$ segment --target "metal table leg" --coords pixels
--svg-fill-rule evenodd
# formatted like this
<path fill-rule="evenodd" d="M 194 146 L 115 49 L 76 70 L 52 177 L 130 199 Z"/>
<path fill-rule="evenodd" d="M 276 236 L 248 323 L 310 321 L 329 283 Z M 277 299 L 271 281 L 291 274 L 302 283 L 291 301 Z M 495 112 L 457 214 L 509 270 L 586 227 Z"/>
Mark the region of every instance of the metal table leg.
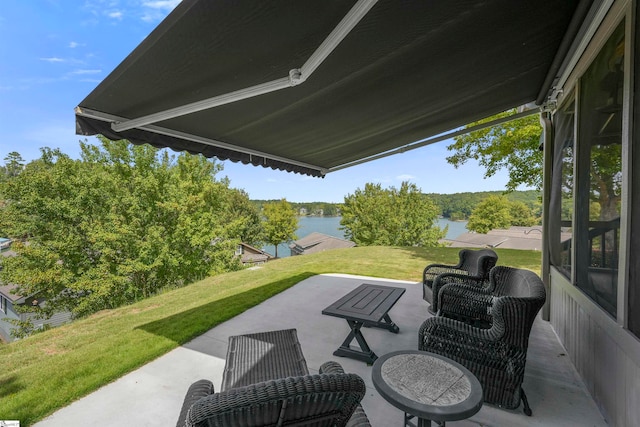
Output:
<path fill-rule="evenodd" d="M 377 359 L 377 355 L 370 349 L 365 339 L 360 330 L 364 323 L 353 320 L 347 319 L 351 331 L 339 348 L 333 353 L 335 356 L 348 357 L 366 362 L 368 364 L 372 364 Z M 355 338 L 360 348 L 360 350 L 351 349 L 350 344 Z"/>

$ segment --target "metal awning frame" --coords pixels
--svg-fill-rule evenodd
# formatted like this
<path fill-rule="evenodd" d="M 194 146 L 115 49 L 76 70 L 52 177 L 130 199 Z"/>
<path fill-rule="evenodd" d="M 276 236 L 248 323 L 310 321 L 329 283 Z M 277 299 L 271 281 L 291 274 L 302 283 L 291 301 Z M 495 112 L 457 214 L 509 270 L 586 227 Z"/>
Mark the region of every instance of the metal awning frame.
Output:
<path fill-rule="evenodd" d="M 426 139 L 414 142 L 398 148 L 382 153 L 328 169 L 328 172 L 332 172 L 393 155 L 402 153 L 426 146 L 434 143 L 439 142 L 458 136 L 494 126 L 531 115 L 540 113 L 541 108 L 530 108 L 509 116 L 497 119 L 470 127 L 467 127 Z"/>

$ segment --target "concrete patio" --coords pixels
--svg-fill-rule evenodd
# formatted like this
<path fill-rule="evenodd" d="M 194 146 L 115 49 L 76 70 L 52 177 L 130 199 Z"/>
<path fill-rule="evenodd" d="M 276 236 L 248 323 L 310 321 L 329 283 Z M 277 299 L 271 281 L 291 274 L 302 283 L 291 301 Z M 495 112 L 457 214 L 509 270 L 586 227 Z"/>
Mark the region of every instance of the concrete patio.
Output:
<path fill-rule="evenodd" d="M 119 425 L 126 426 L 168 426 L 175 425 L 185 392 L 191 383 L 202 378 L 210 379 L 219 390 L 229 336 L 253 332 L 291 328 L 296 328 L 311 373 L 316 373 L 323 362 L 333 360 L 340 362 L 346 371 L 359 374 L 366 382 L 368 392 L 362 403 L 373 426 L 402 426 L 402 413 L 379 397 L 371 381 L 371 367 L 362 362 L 333 356 L 333 352 L 342 342 L 350 330 L 343 319 L 322 315 L 321 310 L 363 282 L 402 287 L 407 290 L 389 314 L 401 331 L 397 335 L 384 330 L 367 328 L 363 332 L 371 348 L 379 355 L 396 350 L 417 348 L 417 331 L 423 320 L 429 316 L 419 284 L 344 275 L 320 275 L 306 279 L 284 292 L 216 327 L 201 336 L 53 414 L 35 425 L 41 427 L 63 427 L 89 425 L 95 427 Z M 538 317 L 531 335 L 524 385 L 533 413 L 532 417 L 525 416 L 521 409 L 510 411 L 486 405 L 471 419 L 446 424 L 456 426 L 607 426 L 550 326 Z"/>

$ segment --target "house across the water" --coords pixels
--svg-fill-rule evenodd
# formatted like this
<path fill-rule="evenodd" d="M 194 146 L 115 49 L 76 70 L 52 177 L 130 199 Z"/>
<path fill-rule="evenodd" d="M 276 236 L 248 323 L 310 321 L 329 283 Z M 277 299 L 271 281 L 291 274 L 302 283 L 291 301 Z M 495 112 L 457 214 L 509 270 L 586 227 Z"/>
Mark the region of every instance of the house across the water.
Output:
<path fill-rule="evenodd" d="M 463 233 L 454 239 L 445 239 L 442 241 L 452 247 L 471 248 L 475 247 L 480 248 L 493 248 L 510 249 L 531 250 L 542 251 L 542 226 L 536 226 L 529 227 L 521 226 L 513 226 L 508 229 L 494 229 L 485 234 L 472 232 Z M 572 236 L 570 231 L 563 231 L 561 237 L 562 241 L 568 241 Z"/>
<path fill-rule="evenodd" d="M 291 243 L 289 247 L 291 251 L 291 256 L 308 254 L 320 252 L 327 250 L 333 249 L 354 247 L 355 243 L 354 242 L 317 232 L 313 232 L 307 236 Z"/>

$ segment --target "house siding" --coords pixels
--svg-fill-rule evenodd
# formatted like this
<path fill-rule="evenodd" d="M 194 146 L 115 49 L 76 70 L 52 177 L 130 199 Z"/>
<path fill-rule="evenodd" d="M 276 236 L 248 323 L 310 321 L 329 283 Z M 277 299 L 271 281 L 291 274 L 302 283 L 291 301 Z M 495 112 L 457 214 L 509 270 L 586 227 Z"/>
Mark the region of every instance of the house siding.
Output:
<path fill-rule="evenodd" d="M 552 267 L 551 280 L 551 316 L 550 321 L 573 363 L 608 423 L 613 426 L 635 426 L 640 415 L 640 343 L 636 337 L 618 326 L 616 322 L 577 288 L 573 286 Z"/>
<path fill-rule="evenodd" d="M 9 322 L 8 319 L 16 320 L 20 319 L 19 314 L 15 313 L 14 304 L 8 299 L 6 299 L 7 309 L 6 313 L 2 313 L 0 310 L 0 335 L 3 341 L 10 342 L 14 339 L 11 336 L 11 331 L 15 326 Z"/>
<path fill-rule="evenodd" d="M 7 342 L 11 342 L 16 339 L 12 337 L 11 332 L 15 327 L 9 320 L 31 320 L 36 327 L 42 327 L 47 326 L 52 327 L 56 327 L 69 322 L 72 320 L 72 314 L 69 312 L 58 312 L 53 314 L 50 318 L 44 319 L 37 319 L 34 314 L 27 313 L 21 314 L 16 313 L 14 305 L 10 300 L 7 300 L 7 312 L 5 313 L 0 312 L 0 336 L 3 341 Z"/>

